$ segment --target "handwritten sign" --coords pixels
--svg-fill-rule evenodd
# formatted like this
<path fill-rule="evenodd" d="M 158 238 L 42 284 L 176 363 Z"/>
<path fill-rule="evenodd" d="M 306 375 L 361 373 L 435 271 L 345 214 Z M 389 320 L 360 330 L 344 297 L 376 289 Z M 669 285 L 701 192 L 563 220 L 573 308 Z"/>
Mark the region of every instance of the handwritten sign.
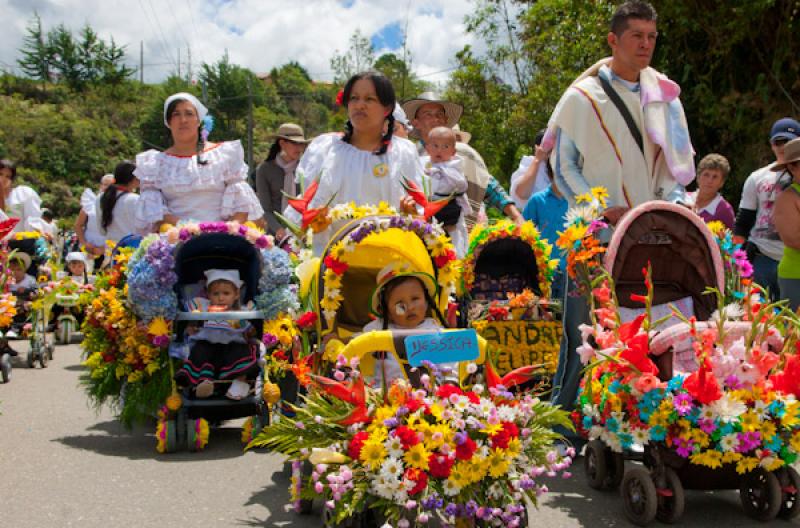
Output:
<path fill-rule="evenodd" d="M 407 336 L 404 340 L 409 363 L 413 367 L 421 366 L 423 362 L 428 361 L 435 364 L 465 361 L 473 361 L 479 357 L 479 352 L 476 331 L 469 329 L 451 330 L 427 334 Z"/>
<path fill-rule="evenodd" d="M 477 321 L 472 324 L 481 336 L 488 341 L 490 346 L 494 349 L 493 361 L 498 373 L 502 375 L 522 366 L 543 364 L 549 373 L 554 373 L 557 365 L 562 331 L 561 321 Z"/>

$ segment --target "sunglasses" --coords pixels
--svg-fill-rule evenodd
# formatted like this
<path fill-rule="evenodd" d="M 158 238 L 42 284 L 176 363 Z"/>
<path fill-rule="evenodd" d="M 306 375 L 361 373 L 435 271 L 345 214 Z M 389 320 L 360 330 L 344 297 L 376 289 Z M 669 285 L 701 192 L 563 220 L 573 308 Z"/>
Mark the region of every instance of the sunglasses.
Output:
<path fill-rule="evenodd" d="M 772 140 L 772 145 L 777 146 L 782 146 L 786 144 L 789 140 L 786 138 L 779 138 L 773 141 Z"/>

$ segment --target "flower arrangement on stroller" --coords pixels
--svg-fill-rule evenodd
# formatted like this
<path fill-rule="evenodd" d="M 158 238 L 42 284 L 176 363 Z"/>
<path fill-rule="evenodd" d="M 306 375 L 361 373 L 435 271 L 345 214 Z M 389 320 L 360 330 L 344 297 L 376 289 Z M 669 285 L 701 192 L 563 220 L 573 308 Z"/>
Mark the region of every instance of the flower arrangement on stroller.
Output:
<path fill-rule="evenodd" d="M 16 312 L 6 338 L 14 338 L 27 337 L 29 344 L 26 361 L 28 367 L 33 369 L 37 362 L 43 369 L 53 357 L 54 347 L 52 336 L 47 335 L 47 325 L 52 304 L 39 302 L 40 294 L 51 289 L 44 266 L 50 256 L 49 247 L 39 232 L 19 232 L 14 234 L 8 242 L 8 250 L 12 252 L 11 258 L 16 260 L 24 268 L 22 271 L 26 277 L 19 285 L 23 287 L 15 292 Z"/>
<path fill-rule="evenodd" d="M 742 250 L 731 242 L 730 233 L 716 225 L 714 233 L 693 213 L 679 205 L 652 202 L 633 209 L 620 221 L 608 246 L 602 268 L 599 257 L 604 251 L 596 236 L 603 223 L 593 221 L 595 210 L 573 211 L 564 244 L 570 250 L 571 276 L 578 278 L 593 304 L 591 325 L 581 327 L 585 342 L 577 349 L 586 368 L 573 419 L 589 440 L 584 461 L 590 485 L 601 490 L 621 486 L 626 516 L 634 523 L 644 526 L 656 518 L 664 522 L 677 522 L 684 510 L 684 489 L 738 489 L 746 514 L 761 520 L 797 515 L 799 475 L 789 466 L 797 459 L 800 446 L 800 407 L 796 374 L 800 361 L 796 317 L 779 305 L 765 303 L 757 288 L 750 289 L 750 268 Z M 634 445 L 644 446 L 642 465 L 625 470 L 624 460 Z"/>
<path fill-rule="evenodd" d="M 204 448 L 208 440 L 210 421 L 257 415 L 262 425 L 268 422 L 269 410 L 262 405 L 260 398 L 249 396 L 237 401 L 220 398 L 197 399 L 188 391 L 178 392 L 174 378 L 176 367 L 186 351 L 183 340 L 187 323 L 193 321 L 217 319 L 252 321 L 258 334 L 262 331 L 264 315 L 261 309 L 271 311 L 277 307 L 263 305 L 271 300 L 264 287 L 272 288 L 272 284 L 262 271 L 272 252 L 278 252 L 288 259 L 284 252 L 273 248 L 271 239 L 256 228 L 231 222 L 180 225 L 143 239 L 137 248 L 124 248 L 117 252 L 114 265 L 97 278 L 95 294 L 83 325 L 86 336 L 83 345 L 88 357 L 84 363 L 90 370 L 84 381 L 90 398 L 98 405 L 108 402 L 117 409 L 123 423 L 128 424 L 138 418 L 157 415 L 157 450 L 167 453 L 185 445 L 190 451 Z M 201 292 L 203 272 L 213 267 L 236 270 L 244 283 L 242 301 L 255 301 L 255 310 L 193 313 L 186 310 L 184 301 Z"/>
<path fill-rule="evenodd" d="M 359 334 L 346 344 L 339 342 L 361 330 L 367 322 L 377 275 L 390 263 L 401 261 L 414 270 L 434 278 L 439 288 L 433 302 L 438 312 L 445 314 L 458 279 L 458 265 L 452 245 L 439 225 L 396 214 L 373 215 L 377 208 L 387 213 L 385 204 L 373 209 L 348 205 L 331 208 L 328 218 L 351 220 L 336 232 L 321 259 L 298 265 L 302 292 L 307 292 L 319 316 L 316 323 L 318 335 L 336 335 L 319 354 L 310 355 L 300 380 L 308 392 L 292 408 L 296 415 L 267 426 L 249 446 L 268 447 L 294 459 L 291 496 L 297 510 L 307 509 L 313 497 L 325 499 L 324 515 L 328 524 L 380 525 L 387 521 L 410 525 L 432 522 L 503 522 L 511 526 L 523 526 L 527 505 L 545 491 L 537 476 L 565 471 L 571 460 L 552 449 L 558 435 L 550 430 L 556 424 L 569 425 L 567 415 L 532 395 L 513 395 L 506 389 L 527 377 L 519 372 L 500 377 L 487 365 L 484 385 L 442 384 L 435 365 L 427 364 L 428 370 L 417 370 L 401 352 L 400 331 L 385 330 Z M 392 353 L 403 367 L 403 377 L 389 385 L 372 387 L 364 381 L 373 368 L 373 352 Z M 481 362 L 486 343 L 472 331 L 456 330 L 471 335 Z M 478 369 L 474 362 L 459 367 L 459 380 Z M 435 332 L 446 336 L 449 329 Z"/>
<path fill-rule="evenodd" d="M 558 261 L 551 259 L 552 246 L 542 239 L 534 224 L 527 222 L 519 226 L 506 219 L 493 224 L 476 226 L 470 234 L 469 249 L 462 263 L 461 298 L 461 312 L 464 325 L 474 327 L 498 353 L 492 360 L 497 371 L 502 374 L 527 365 L 540 365 L 541 369 L 536 377 L 537 381 L 548 382 L 555 370 L 561 337 L 560 308 L 561 300 L 551 298 L 551 284 Z"/>
<path fill-rule="evenodd" d="M 8 345 L 5 334 L 6 330 L 10 327 L 16 314 L 16 297 L 8 290 L 12 277 L 9 267 L 11 252 L 8 247 L 8 243 L 4 239 L 18 223 L 18 219 L 8 219 L 0 223 L 0 372 L 3 383 L 8 383 L 11 379 L 12 370 L 11 357 L 17 353 Z"/>

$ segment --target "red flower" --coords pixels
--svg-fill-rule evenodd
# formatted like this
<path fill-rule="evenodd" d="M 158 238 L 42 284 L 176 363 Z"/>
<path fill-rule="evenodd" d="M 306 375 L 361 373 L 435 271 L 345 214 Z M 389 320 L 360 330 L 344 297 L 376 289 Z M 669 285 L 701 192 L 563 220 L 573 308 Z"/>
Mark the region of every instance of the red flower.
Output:
<path fill-rule="evenodd" d="M 472 404 L 479 404 L 480 400 L 479 396 L 475 393 L 470 391 L 470 392 L 465 393 L 466 396 Z"/>
<path fill-rule="evenodd" d="M 413 446 L 419 443 L 419 439 L 417 433 L 408 427 L 406 426 L 401 426 L 394 430 L 395 437 L 396 436 L 399 438 L 405 450 L 409 449 Z"/>
<path fill-rule="evenodd" d="M 350 442 L 348 449 L 348 455 L 351 459 L 355 460 L 359 459 L 361 450 L 365 442 L 369 438 L 369 433 L 365 431 L 360 431 L 354 435 Z"/>
<path fill-rule="evenodd" d="M 688 376 L 684 382 L 684 387 L 691 396 L 700 403 L 707 405 L 721 399 L 722 393 L 714 375 L 710 372 L 704 364 L 696 371 Z"/>
<path fill-rule="evenodd" d="M 450 261 L 455 260 L 456 256 L 452 250 L 448 250 L 447 252 L 439 256 L 434 258 L 435 263 L 438 268 L 442 268 L 446 266 Z"/>
<path fill-rule="evenodd" d="M 647 300 L 647 297 L 642 295 L 635 294 L 631 294 L 630 296 L 630 300 L 634 302 L 640 302 L 644 304 Z"/>
<path fill-rule="evenodd" d="M 333 271 L 337 275 L 341 275 L 349 268 L 348 264 L 340 261 L 330 255 L 325 257 L 324 262 L 325 266 Z"/>
<path fill-rule="evenodd" d="M 628 348 L 620 354 L 620 358 L 626 360 L 643 374 L 648 374 L 658 375 L 658 369 L 653 361 L 649 358 L 648 353 L 647 335 L 644 333 L 640 333 L 631 339 L 627 340 Z"/>
<path fill-rule="evenodd" d="M 471 438 L 467 437 L 465 441 L 461 444 L 456 446 L 456 458 L 460 460 L 467 460 L 471 459 L 477 448 L 476 444 Z"/>
<path fill-rule="evenodd" d="M 509 443 L 511 439 L 519 436 L 519 431 L 516 425 L 510 422 L 503 422 L 502 427 L 491 439 L 491 446 L 494 448 L 500 448 L 504 449 L 508 448 Z"/>
<path fill-rule="evenodd" d="M 336 101 L 336 105 L 341 106 L 343 105 L 343 99 L 344 93 L 343 95 L 343 90 L 339 90 L 338 94 L 337 92 L 335 103 Z"/>
<path fill-rule="evenodd" d="M 800 356 L 796 355 L 792 355 L 787 357 L 785 365 L 783 369 L 769 377 L 773 389 L 778 392 L 781 392 L 787 395 L 791 394 L 800 395 Z M 800 342 L 797 343 L 800 347 Z"/>
<path fill-rule="evenodd" d="M 317 314 L 311 311 L 308 311 L 300 316 L 296 321 L 297 326 L 302 330 L 305 330 L 313 328 L 317 321 Z"/>
<path fill-rule="evenodd" d="M 272 355 L 273 358 L 279 361 L 288 361 L 288 357 L 285 351 L 283 350 L 276 350 Z"/>
<path fill-rule="evenodd" d="M 415 468 L 408 468 L 404 474 L 404 479 L 415 483 L 414 487 L 407 493 L 411 496 L 416 495 L 423 491 L 427 487 L 428 477 L 425 472 Z"/>
<path fill-rule="evenodd" d="M 464 394 L 462 390 L 458 387 L 454 385 L 450 384 L 440 385 L 436 394 L 439 397 L 443 399 L 448 399 L 450 395 L 455 394 L 460 395 Z"/>
<path fill-rule="evenodd" d="M 454 463 L 454 459 L 440 453 L 432 453 L 429 458 L 429 471 L 431 476 L 435 478 L 445 479 L 449 477 L 452 467 Z"/>
<path fill-rule="evenodd" d="M 115 355 L 112 353 L 107 353 L 102 355 L 103 359 L 106 363 L 110 363 L 114 361 L 115 359 Z"/>
<path fill-rule="evenodd" d="M 405 404 L 405 406 L 409 409 L 409 413 L 412 413 L 416 411 L 421 407 L 423 406 L 423 402 L 419 400 L 415 399 L 409 399 Z"/>
<path fill-rule="evenodd" d="M 609 302 L 611 298 L 610 288 L 604 283 L 603 287 L 596 288 L 592 290 L 593 295 L 600 303 L 604 304 Z"/>

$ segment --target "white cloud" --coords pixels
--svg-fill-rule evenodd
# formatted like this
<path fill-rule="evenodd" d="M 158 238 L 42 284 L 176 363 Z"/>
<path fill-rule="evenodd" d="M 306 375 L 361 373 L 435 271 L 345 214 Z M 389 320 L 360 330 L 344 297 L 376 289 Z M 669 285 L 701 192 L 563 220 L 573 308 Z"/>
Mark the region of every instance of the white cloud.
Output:
<path fill-rule="evenodd" d="M 258 72 L 266 72 L 272 68 L 293 60 L 306 67 L 314 79 L 331 80 L 329 60 L 336 50 L 346 51 L 350 35 L 358 28 L 368 37 L 393 21 L 405 25 L 406 11 L 410 17 L 408 41 L 416 73 L 434 82 L 446 80 L 456 54 L 466 43 L 475 45 L 473 36 L 465 34 L 463 18 L 472 8 L 470 0 L 356 0 L 348 7 L 334 0 L 0 0 L 0 10 L 4 15 L 4 31 L 0 32 L 0 68 L 15 68 L 26 26 L 37 10 L 47 30 L 61 23 L 75 31 L 87 23 L 107 40 L 112 36 L 118 44 L 127 46 L 129 63 L 138 67 L 140 41 L 144 41 L 145 82 L 157 82 L 176 69 L 177 51 L 180 47 L 182 72 L 187 68 L 187 49 L 190 45 L 195 72 L 201 61 L 216 62 L 227 49 L 232 61 Z"/>

